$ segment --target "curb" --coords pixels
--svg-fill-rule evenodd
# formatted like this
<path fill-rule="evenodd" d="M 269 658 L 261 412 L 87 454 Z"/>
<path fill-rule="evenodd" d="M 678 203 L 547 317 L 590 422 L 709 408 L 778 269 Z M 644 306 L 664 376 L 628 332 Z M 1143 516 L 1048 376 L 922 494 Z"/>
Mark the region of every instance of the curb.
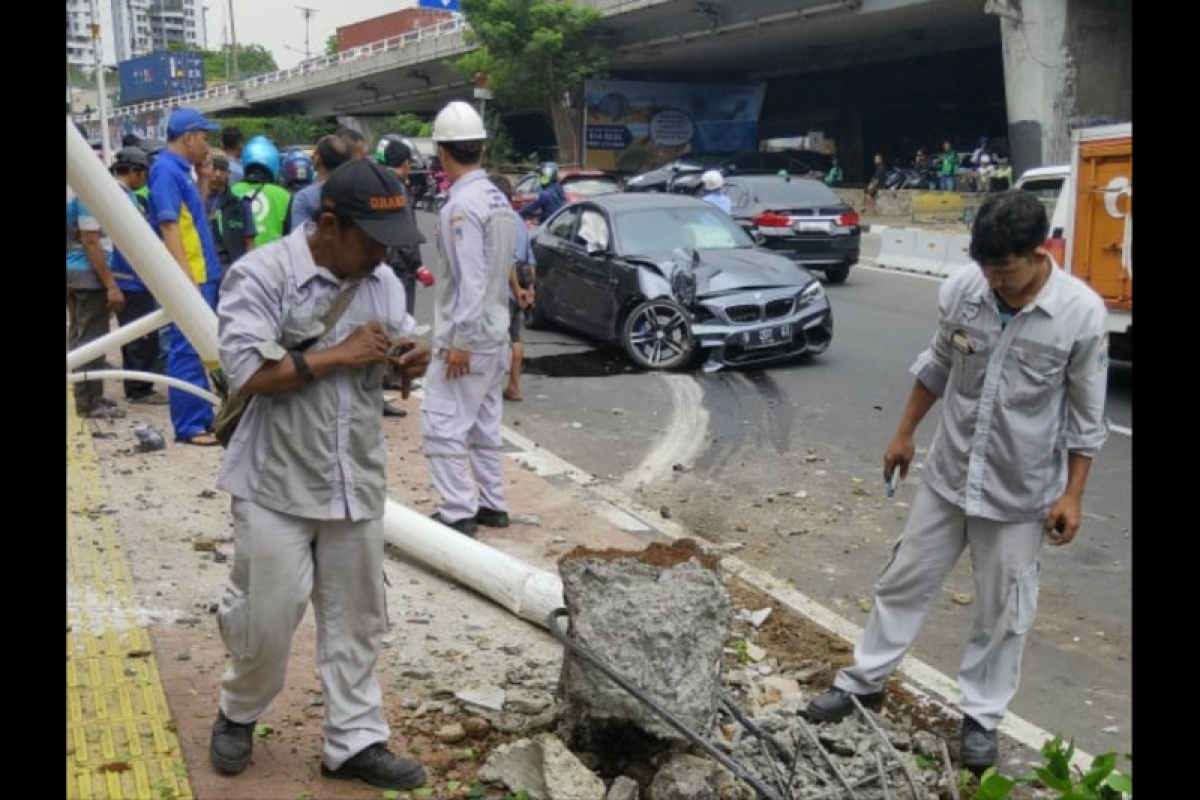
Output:
<path fill-rule="evenodd" d="M 674 541 L 686 538 L 697 541 L 711 553 L 721 554 L 719 546 L 667 519 L 663 519 L 659 513 L 641 504 L 617 488 L 600 482 L 596 477 L 542 448 L 535 442 L 506 426 L 502 426 L 502 437 L 518 451 L 506 454 L 514 460 L 544 478 L 564 478 L 575 484 L 590 497 L 589 503 L 618 527 L 628 532 L 655 535 Z M 852 644 L 856 642 L 862 632 L 860 627 L 792 587 L 782 579 L 748 564 L 739 558 L 727 555 L 720 558 L 723 568 L 786 607 Z M 907 656 L 897 670 L 904 677 L 906 687 L 923 702 L 949 714 L 955 714 L 960 697 L 957 681 L 921 660 Z M 1035 753 L 1054 735 L 1022 717 L 1009 713 L 1000 726 L 1000 732 Z M 1091 754 L 1076 749 L 1071 763 L 1084 771 L 1090 768 L 1093 758 Z"/>

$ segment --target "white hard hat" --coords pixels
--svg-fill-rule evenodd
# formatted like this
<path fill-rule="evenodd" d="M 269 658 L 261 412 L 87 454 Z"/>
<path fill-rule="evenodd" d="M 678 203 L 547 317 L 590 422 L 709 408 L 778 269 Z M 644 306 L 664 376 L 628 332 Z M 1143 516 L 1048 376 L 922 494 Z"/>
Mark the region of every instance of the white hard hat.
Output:
<path fill-rule="evenodd" d="M 701 181 L 704 187 L 708 191 L 714 191 L 723 187 L 725 182 L 722 174 L 715 170 L 710 170 L 703 173 L 701 177 Z"/>
<path fill-rule="evenodd" d="M 435 118 L 432 135 L 432 139 L 437 142 L 478 141 L 487 139 L 487 133 L 483 121 L 477 111 L 468 103 L 461 101 L 453 101 L 446 105 Z"/>

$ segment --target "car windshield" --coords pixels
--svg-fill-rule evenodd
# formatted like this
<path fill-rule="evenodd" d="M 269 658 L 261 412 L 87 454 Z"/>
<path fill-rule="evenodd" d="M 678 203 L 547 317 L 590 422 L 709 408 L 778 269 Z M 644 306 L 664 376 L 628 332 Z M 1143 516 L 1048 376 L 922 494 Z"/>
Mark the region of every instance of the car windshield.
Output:
<path fill-rule="evenodd" d="M 619 184 L 615 178 L 600 176 L 565 177 L 562 182 L 564 191 L 583 197 L 591 197 L 619 192 Z"/>
<path fill-rule="evenodd" d="M 753 241 L 730 217 L 715 207 L 690 206 L 684 207 L 657 208 L 626 212 L 615 217 L 617 252 L 622 255 L 639 255 L 657 259 L 669 259 L 677 248 L 694 248 L 702 250 L 722 250 L 754 247 Z"/>
<path fill-rule="evenodd" d="M 759 203 L 768 207 L 779 208 L 807 205 L 839 205 L 843 203 L 836 193 L 820 182 L 809 180 L 798 180 L 786 181 L 781 180 L 756 182 L 749 185 L 750 190 Z"/>

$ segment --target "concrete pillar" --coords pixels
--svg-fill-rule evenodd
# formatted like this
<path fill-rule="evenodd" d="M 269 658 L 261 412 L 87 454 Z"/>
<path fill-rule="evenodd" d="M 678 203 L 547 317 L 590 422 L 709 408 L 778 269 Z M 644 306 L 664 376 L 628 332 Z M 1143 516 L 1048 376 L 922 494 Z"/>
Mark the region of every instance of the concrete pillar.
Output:
<path fill-rule="evenodd" d="M 1132 120 L 1132 0 L 987 0 L 985 11 L 999 18 L 1001 25 L 1009 135 L 1014 175 L 1034 166 L 1068 163 L 1070 159 L 1070 130 L 1081 125 Z"/>

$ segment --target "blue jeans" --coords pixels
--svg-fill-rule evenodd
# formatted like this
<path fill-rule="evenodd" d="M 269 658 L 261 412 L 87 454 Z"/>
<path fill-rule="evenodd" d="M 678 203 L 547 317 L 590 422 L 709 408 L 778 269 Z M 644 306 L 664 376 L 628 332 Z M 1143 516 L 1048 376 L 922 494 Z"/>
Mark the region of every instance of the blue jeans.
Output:
<path fill-rule="evenodd" d="M 951 192 L 955 190 L 956 177 L 952 175 L 941 175 L 939 178 L 939 187 L 941 191 Z"/>
<path fill-rule="evenodd" d="M 170 414 L 176 440 L 190 439 L 211 429 L 214 419 L 214 408 L 210 402 L 190 393 L 171 387 L 168 392 Z M 169 344 L 167 352 L 167 375 L 206 390 L 211 390 L 205 369 L 198 354 L 181 330 L 173 323 L 170 327 Z M 217 281 L 211 281 L 200 286 L 199 290 L 207 303 L 215 308 L 217 292 Z"/>

